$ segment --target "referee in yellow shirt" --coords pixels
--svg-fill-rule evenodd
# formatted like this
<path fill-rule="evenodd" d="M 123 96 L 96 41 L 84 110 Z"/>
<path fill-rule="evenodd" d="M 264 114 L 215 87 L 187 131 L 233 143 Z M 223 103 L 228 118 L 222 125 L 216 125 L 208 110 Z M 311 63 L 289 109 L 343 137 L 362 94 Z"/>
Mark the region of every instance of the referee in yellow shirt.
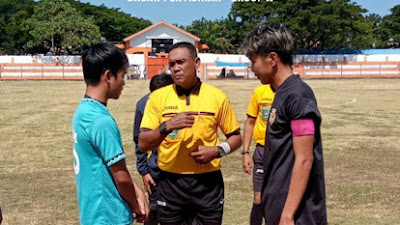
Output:
<path fill-rule="evenodd" d="M 247 118 L 245 123 L 243 140 L 242 163 L 244 172 L 249 174 L 253 173 L 253 186 L 254 196 L 253 205 L 250 218 L 250 225 L 262 225 L 263 213 L 261 202 L 261 192 L 264 175 L 264 169 L 263 164 L 266 127 L 270 110 L 274 99 L 275 94 L 269 85 L 262 85 L 255 89 L 251 97 L 248 107 L 247 114 Z M 254 169 L 253 168 L 249 150 L 250 148 L 252 136 L 257 144 L 253 154 Z"/>
<path fill-rule="evenodd" d="M 151 94 L 147 103 L 141 125 L 141 132 L 139 136 L 139 147 L 144 151 L 159 147 L 158 165 L 161 170 L 158 186 L 159 194 L 158 201 L 159 219 L 160 225 L 185 224 L 191 225 L 195 220 L 197 225 L 220 225 L 222 221 L 224 198 L 224 185 L 221 170 L 221 158 L 239 148 L 241 144 L 241 138 L 239 126 L 231 105 L 225 93 L 217 88 L 201 82 L 197 77 L 196 72 L 200 65 L 200 61 L 195 48 L 191 43 L 181 42 L 172 46 L 169 51 L 169 64 L 175 83 L 155 91 Z M 218 127 L 227 138 L 225 142 L 221 143 L 218 136 Z"/>

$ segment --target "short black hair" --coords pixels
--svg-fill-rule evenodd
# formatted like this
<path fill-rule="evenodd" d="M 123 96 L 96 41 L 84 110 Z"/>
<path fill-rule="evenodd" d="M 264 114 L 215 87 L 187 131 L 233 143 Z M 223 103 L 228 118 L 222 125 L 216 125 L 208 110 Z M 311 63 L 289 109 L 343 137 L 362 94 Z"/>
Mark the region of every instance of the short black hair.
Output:
<path fill-rule="evenodd" d="M 293 38 L 288 29 L 287 29 L 281 24 L 276 24 L 265 22 L 261 22 L 252 29 L 245 38 L 241 47 L 238 53 L 244 54 L 248 57 L 255 55 L 259 55 L 265 57 L 270 53 L 274 52 L 278 55 L 281 60 L 283 64 L 292 65 L 293 61 L 292 56 L 294 48 L 294 42 Z"/>
<path fill-rule="evenodd" d="M 193 59 L 197 58 L 197 52 L 195 47 L 192 43 L 186 42 L 179 42 L 173 45 L 169 48 L 168 52 L 172 51 L 173 49 L 180 48 L 184 48 L 188 49 L 190 53 L 193 58 Z"/>
<path fill-rule="evenodd" d="M 96 86 L 100 81 L 101 76 L 106 70 L 110 70 L 113 75 L 117 77 L 117 72 L 121 69 L 129 66 L 128 59 L 126 55 L 122 50 L 118 48 L 113 45 L 106 43 L 100 43 L 92 46 L 88 49 L 83 52 L 82 57 L 82 63 L 83 71 L 85 82 L 88 85 Z"/>
<path fill-rule="evenodd" d="M 150 91 L 152 92 L 160 88 L 174 83 L 174 81 L 171 75 L 163 73 L 164 74 L 157 75 L 152 78 L 150 82 Z"/>

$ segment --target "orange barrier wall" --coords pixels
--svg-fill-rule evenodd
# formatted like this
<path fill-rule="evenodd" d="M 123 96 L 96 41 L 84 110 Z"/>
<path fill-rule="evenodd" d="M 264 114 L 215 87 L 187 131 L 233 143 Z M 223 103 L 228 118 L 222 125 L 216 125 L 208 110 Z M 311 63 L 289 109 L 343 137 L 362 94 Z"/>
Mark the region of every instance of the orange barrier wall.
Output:
<path fill-rule="evenodd" d="M 57 63 L 53 64 L 47 63 L 40 64 L 38 63 L 28 64 L 26 63 L 22 64 L 10 63 L 5 64 L 0 64 L 0 80 L 13 80 L 30 79 L 53 80 L 83 80 L 83 73 L 82 68 L 80 64 L 63 64 Z"/>
<path fill-rule="evenodd" d="M 356 78 L 379 77 L 400 77 L 400 62 L 391 62 L 385 61 L 387 62 L 338 62 L 340 63 L 329 62 L 313 63 L 309 62 L 299 63 L 295 64 L 295 71 L 303 77 L 308 78 Z"/>
<path fill-rule="evenodd" d="M 390 61 L 386 59 L 386 61 L 372 62 L 374 61 L 354 62 L 325 62 L 325 59 L 320 62 L 300 62 L 294 64 L 294 71 L 304 78 L 357 78 L 380 77 L 400 77 L 400 61 Z M 36 79 L 45 80 L 51 79 L 66 80 L 83 80 L 83 74 L 81 64 L 77 63 L 4 63 L 0 64 L 0 80 L 7 80 Z M 215 63 L 202 63 L 198 71 L 199 76 L 203 79 L 215 79 L 220 78 L 220 74 L 223 67 L 217 67 Z M 157 58 L 148 60 L 148 74 L 150 78 L 164 68 L 168 63 L 167 58 Z M 226 67 L 226 75 L 232 68 L 237 78 L 255 78 L 250 68 L 244 67 Z"/>

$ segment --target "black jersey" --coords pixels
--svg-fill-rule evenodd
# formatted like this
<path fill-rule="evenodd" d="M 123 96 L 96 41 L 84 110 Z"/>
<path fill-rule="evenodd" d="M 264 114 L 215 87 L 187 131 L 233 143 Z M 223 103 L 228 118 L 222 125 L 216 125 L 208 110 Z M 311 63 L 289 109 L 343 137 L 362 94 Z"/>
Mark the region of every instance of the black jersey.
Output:
<path fill-rule="evenodd" d="M 321 117 L 314 94 L 310 87 L 300 79 L 299 75 L 293 75 L 286 79 L 276 92 L 275 99 L 270 112 L 267 130 L 265 148 L 264 166 L 265 176 L 262 191 L 262 202 L 264 209 L 264 214 L 267 225 L 278 225 L 282 211 L 287 198 L 295 157 L 294 158 L 293 141 L 291 126 L 291 121 L 304 118 L 313 119 L 315 127 L 313 150 L 314 159 L 307 187 L 301 202 L 294 218 L 296 225 L 327 225 L 326 200 L 323 161 L 322 146 L 320 130 L 321 122 Z"/>

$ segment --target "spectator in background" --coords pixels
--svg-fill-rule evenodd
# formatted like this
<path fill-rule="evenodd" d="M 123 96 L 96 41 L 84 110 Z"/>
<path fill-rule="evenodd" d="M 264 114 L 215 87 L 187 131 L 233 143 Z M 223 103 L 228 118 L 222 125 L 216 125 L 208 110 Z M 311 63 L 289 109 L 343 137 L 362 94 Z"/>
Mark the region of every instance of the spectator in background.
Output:
<path fill-rule="evenodd" d="M 270 86 L 271 85 L 263 85 L 258 87 L 254 90 L 249 103 L 247 113 L 247 117 L 244 128 L 242 159 L 242 164 L 244 172 L 250 175 L 253 174 L 253 188 L 254 194 L 253 205 L 250 217 L 250 225 L 262 225 L 263 212 L 261 204 L 261 195 L 262 185 L 264 178 L 264 169 L 263 165 L 266 127 L 270 111 L 274 98 L 274 93 Z M 249 151 L 252 139 L 252 136 L 257 144 L 253 154 L 253 158 L 254 168 L 253 166 Z"/>
<path fill-rule="evenodd" d="M 140 149 L 138 139 L 139 139 L 140 127 L 146 104 L 148 100 L 150 93 L 142 97 L 138 102 L 137 101 L 135 116 L 133 134 L 133 139 L 136 147 L 135 152 L 137 157 L 137 161 L 136 163 L 138 172 L 142 175 L 142 178 L 145 189 L 149 195 L 149 203 L 150 211 L 148 219 L 145 223 L 145 225 L 154 225 L 158 224 L 157 209 L 157 188 L 156 184 L 158 183 L 159 175 L 159 169 L 157 163 L 158 148 L 156 148 L 151 151 L 149 156 L 148 152 L 144 152 Z M 161 74 L 153 77 L 150 82 L 150 92 L 152 92 L 160 88 L 168 85 L 173 84 L 173 79 L 171 75 L 165 74 Z"/>
<path fill-rule="evenodd" d="M 227 75 L 227 77 L 235 77 L 236 76 L 235 72 L 231 69 L 230 69 Z"/>
<path fill-rule="evenodd" d="M 221 70 L 220 74 L 219 75 L 220 78 L 225 78 L 226 74 L 226 69 L 224 66 Z"/>

